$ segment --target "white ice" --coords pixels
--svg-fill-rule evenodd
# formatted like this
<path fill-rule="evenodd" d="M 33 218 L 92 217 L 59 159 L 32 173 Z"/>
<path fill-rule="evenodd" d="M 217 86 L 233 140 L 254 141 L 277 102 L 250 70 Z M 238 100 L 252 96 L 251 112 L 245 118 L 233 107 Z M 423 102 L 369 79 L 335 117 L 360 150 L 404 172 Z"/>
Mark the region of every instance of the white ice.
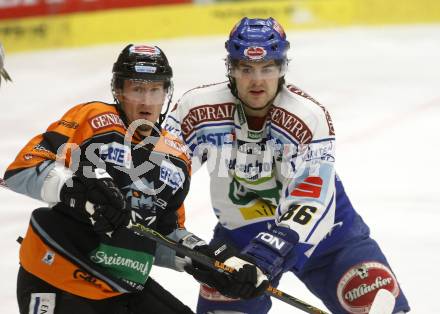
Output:
<path fill-rule="evenodd" d="M 420 25 L 380 28 L 357 28 L 288 32 L 292 47 L 289 54 L 291 60 L 288 80 L 304 89 L 328 108 L 332 115 L 338 139 L 337 168 L 354 205 L 371 227 L 372 235 L 380 244 L 387 256 L 415 313 L 440 313 L 436 299 L 440 282 L 440 195 L 439 188 L 440 168 L 439 164 L 440 144 L 440 25 Z M 1 175 L 23 145 L 35 134 L 43 132 L 50 123 L 56 120 L 70 107 L 79 103 L 94 100 L 111 101 L 110 82 L 112 64 L 125 43 L 109 45 L 7 55 L 6 68 L 15 81 L 11 84 L 2 84 L 0 91 L 0 171 Z M 224 80 L 225 35 L 220 37 L 190 38 L 153 42 L 165 50 L 174 68 L 175 100 L 186 90 L 199 85 Z M 18 314 L 15 297 L 16 278 L 19 244 L 14 240 L 25 233 L 31 211 L 42 203 L 6 190 L 0 190 L 0 279 L 0 313 Z M 206 170 L 194 174 L 190 195 L 187 200 L 187 228 L 209 240 L 216 217 L 211 212 Z M 194 309 L 197 297 L 198 285 L 189 275 L 155 267 L 153 277 Z M 292 274 L 286 274 L 279 288 L 318 307 L 324 307 Z M 301 312 L 274 299 L 271 313 L 299 313 Z"/>

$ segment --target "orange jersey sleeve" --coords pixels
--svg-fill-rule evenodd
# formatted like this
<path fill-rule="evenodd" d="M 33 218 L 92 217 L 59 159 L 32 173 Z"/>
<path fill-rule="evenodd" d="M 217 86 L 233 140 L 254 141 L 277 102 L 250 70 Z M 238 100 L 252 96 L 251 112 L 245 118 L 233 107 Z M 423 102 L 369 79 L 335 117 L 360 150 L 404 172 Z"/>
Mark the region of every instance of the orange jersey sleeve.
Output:
<path fill-rule="evenodd" d="M 91 102 L 89 103 L 81 104 L 74 107 L 64 114 L 62 118 L 50 125 L 45 132 L 34 137 L 26 144 L 6 170 L 4 177 L 9 187 L 17 192 L 39 199 L 39 192 L 43 181 L 49 170 L 53 167 L 56 160 L 63 162 L 66 167 L 70 166 L 72 152 L 80 145 L 95 135 L 113 130 L 125 133 L 125 127 L 117 112 L 115 106 L 99 102 Z"/>

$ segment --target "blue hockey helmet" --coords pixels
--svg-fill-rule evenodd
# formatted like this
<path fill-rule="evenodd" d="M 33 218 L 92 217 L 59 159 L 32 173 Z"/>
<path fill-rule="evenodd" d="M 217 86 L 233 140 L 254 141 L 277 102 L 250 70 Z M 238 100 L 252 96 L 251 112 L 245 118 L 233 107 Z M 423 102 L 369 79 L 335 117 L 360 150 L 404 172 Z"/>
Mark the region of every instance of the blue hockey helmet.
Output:
<path fill-rule="evenodd" d="M 276 20 L 271 17 L 267 19 L 256 18 L 252 19 L 245 17 L 236 24 L 230 33 L 229 38 L 225 43 L 225 47 L 228 53 L 226 60 L 227 74 L 229 81 L 229 87 L 232 93 L 235 97 L 239 98 L 236 81 L 236 68 L 240 61 L 249 61 L 254 62 L 274 60 L 279 67 L 279 71 L 276 74 L 278 78 L 278 87 L 277 94 L 280 90 L 285 82 L 284 76 L 287 70 L 288 61 L 287 56 L 287 52 L 290 47 L 290 44 L 282 27 Z M 259 109 L 263 109 L 270 105 L 271 100 L 267 105 Z"/>
<path fill-rule="evenodd" d="M 278 60 L 287 63 L 287 54 L 290 44 L 286 39 L 286 35 L 281 25 L 274 18 L 262 19 L 258 18 L 252 19 L 245 17 L 235 25 L 230 34 L 229 39 L 225 42 L 225 47 L 228 52 L 228 62 L 235 60 L 256 61 Z"/>

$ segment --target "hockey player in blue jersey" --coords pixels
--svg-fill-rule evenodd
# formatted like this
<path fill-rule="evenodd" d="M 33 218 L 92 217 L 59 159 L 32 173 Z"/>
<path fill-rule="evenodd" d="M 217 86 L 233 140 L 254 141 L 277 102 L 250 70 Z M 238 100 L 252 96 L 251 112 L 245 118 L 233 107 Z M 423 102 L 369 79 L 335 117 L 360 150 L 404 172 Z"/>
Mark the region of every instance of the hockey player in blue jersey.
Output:
<path fill-rule="evenodd" d="M 284 30 L 276 20 L 243 18 L 232 30 L 226 42 L 228 81 L 196 88 L 183 95 L 168 118 L 165 128 L 183 139 L 189 148 L 194 165 L 205 162 L 209 164 L 212 206 L 218 221 L 211 244 L 225 244 L 240 251 L 258 266 L 275 286 L 284 272 L 293 272 L 327 307 L 333 313 L 368 313 L 377 291 L 383 289 L 390 291 L 397 300 L 393 313 L 407 313 L 410 308 L 398 282 L 378 244 L 371 238 L 369 228 L 352 206 L 335 171 L 335 133 L 329 113 L 322 105 L 297 87 L 286 84 L 284 78 L 288 64 L 287 53 L 289 46 Z M 270 298 L 265 295 L 248 300 L 227 298 L 209 286 L 201 284 L 197 313 L 267 313 L 271 306 Z M 205 269 L 192 268 L 190 272 L 201 282 L 208 276 Z M 224 262 L 238 269 L 246 263 L 243 259 L 232 258 Z"/>

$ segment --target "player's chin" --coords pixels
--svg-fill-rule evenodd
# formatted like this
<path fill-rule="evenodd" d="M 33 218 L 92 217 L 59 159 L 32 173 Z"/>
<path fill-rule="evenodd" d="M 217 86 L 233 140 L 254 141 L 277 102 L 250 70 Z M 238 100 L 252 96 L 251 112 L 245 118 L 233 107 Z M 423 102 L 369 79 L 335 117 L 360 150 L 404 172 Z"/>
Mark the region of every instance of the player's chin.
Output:
<path fill-rule="evenodd" d="M 249 107 L 255 110 L 257 110 L 262 109 L 266 107 L 267 101 L 260 99 L 252 101 L 251 100 L 248 104 Z"/>
<path fill-rule="evenodd" d="M 264 94 L 258 94 L 256 95 L 252 95 L 249 97 L 248 98 L 248 104 L 252 107 L 256 108 L 257 109 L 261 107 L 264 107 L 268 100 L 268 97 Z"/>

